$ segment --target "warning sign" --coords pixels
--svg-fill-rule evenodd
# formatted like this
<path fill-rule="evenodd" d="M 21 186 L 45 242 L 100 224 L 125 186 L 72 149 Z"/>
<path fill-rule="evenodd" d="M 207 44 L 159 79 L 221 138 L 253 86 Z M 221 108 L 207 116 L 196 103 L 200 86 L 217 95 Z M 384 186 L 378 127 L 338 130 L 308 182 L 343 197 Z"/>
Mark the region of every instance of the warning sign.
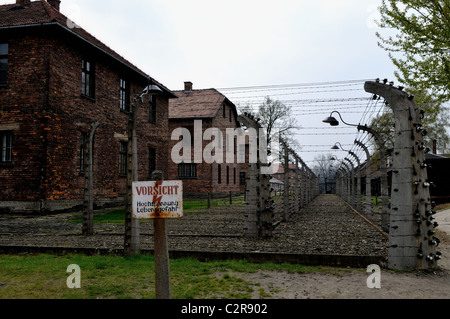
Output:
<path fill-rule="evenodd" d="M 133 218 L 138 219 L 181 218 L 183 217 L 183 196 L 182 181 L 150 181 L 146 182 L 133 182 Z"/>

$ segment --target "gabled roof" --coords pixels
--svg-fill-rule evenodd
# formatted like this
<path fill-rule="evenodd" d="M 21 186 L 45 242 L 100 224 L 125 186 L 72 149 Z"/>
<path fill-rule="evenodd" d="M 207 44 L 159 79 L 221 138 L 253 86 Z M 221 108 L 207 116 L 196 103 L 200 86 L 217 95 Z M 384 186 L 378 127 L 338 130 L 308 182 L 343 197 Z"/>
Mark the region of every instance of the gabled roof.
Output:
<path fill-rule="evenodd" d="M 51 6 L 48 2 L 44 1 L 34 1 L 30 3 L 22 5 L 15 4 L 11 4 L 5 5 L 0 6 L 0 26 L 18 26 L 36 24 L 44 23 L 49 22 L 55 22 L 59 20 L 62 22 L 60 18 L 61 18 L 62 14 L 57 10 Z"/>
<path fill-rule="evenodd" d="M 237 117 L 237 111 L 235 105 L 224 95 L 215 89 L 202 89 L 204 90 L 180 91 L 174 91 L 172 92 L 178 96 L 178 99 L 169 101 L 169 119 L 198 119 L 215 118 L 218 114 L 223 103 L 227 104 L 232 107 L 236 119 Z"/>
<path fill-rule="evenodd" d="M 144 78 L 149 78 L 149 76 L 99 40 L 91 34 L 79 26 L 75 26 L 71 20 L 44 0 L 39 0 L 23 5 L 14 4 L 4 5 L 0 5 L 0 30 L 9 30 L 18 29 L 26 27 L 40 27 L 56 25 L 63 29 L 66 32 L 82 40 L 96 49 L 111 57 Z M 170 90 L 163 85 L 152 79 L 167 94 L 172 97 L 176 97 Z"/>
<path fill-rule="evenodd" d="M 272 163 L 271 167 L 272 175 L 279 174 L 284 174 L 285 172 L 284 168 L 284 164 L 282 163 Z M 289 164 L 289 169 L 291 172 L 296 170 L 299 168 L 294 164 Z"/>

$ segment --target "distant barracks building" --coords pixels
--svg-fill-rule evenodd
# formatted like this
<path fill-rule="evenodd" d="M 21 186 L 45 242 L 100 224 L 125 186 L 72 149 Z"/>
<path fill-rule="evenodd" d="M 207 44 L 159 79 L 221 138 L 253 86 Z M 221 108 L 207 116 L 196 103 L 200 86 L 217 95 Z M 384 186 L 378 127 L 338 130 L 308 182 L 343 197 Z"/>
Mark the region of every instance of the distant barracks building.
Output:
<path fill-rule="evenodd" d="M 183 180 L 183 190 L 188 197 L 205 195 L 209 193 L 219 197 L 224 195 L 244 193 L 246 188 L 248 165 L 248 137 L 245 144 L 239 145 L 235 136 L 230 142 L 226 133 L 227 129 L 234 131 L 241 126 L 239 122 L 236 106 L 225 96 L 215 89 L 207 89 L 193 90 L 193 82 L 185 82 L 184 91 L 174 91 L 178 98 L 170 101 L 169 106 L 169 131 L 173 133 L 176 128 L 183 128 L 189 131 L 191 138 L 190 143 L 183 140 L 184 146 L 195 146 L 194 138 L 201 138 L 201 144 L 200 152 L 203 152 L 212 141 L 204 138 L 205 131 L 211 128 L 219 129 L 223 137 L 216 145 L 222 150 L 223 156 L 211 164 L 203 158 L 201 163 L 195 163 L 195 150 L 192 151 L 189 161 L 177 164 L 170 160 L 167 174 L 170 180 Z M 201 132 L 196 132 L 195 121 L 201 121 Z M 175 149 L 180 140 L 171 140 L 171 149 Z M 227 152 L 234 159 L 230 162 L 225 161 Z"/>
<path fill-rule="evenodd" d="M 84 190 L 85 141 L 93 122 L 100 122 L 93 139 L 93 156 L 94 196 L 97 207 L 122 204 L 126 193 L 127 131 L 129 112 L 133 97 L 148 85 L 149 76 L 134 66 L 84 30 L 76 26 L 59 12 L 60 0 L 37 1 L 17 0 L 15 4 L 0 6 L 0 212 L 43 212 L 62 211 L 82 207 Z M 169 160 L 169 130 L 168 126 L 169 100 L 176 97 L 170 90 L 153 80 L 163 92 L 159 95 L 146 98 L 139 111 L 137 130 L 139 162 L 139 180 L 147 180 L 154 169 L 167 171 Z"/>

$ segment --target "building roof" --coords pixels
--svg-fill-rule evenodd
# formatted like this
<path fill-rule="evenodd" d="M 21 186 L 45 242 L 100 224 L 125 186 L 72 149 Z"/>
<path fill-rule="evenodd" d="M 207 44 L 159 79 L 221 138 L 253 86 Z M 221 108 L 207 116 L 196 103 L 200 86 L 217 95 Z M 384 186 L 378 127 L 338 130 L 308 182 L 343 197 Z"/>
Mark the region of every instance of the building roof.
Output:
<path fill-rule="evenodd" d="M 174 94 L 178 96 L 178 99 L 170 101 L 169 106 L 169 119 L 198 119 L 215 118 L 218 114 L 223 103 L 225 103 L 231 106 L 235 114 L 235 118 L 237 118 L 237 111 L 235 105 L 225 96 L 216 89 L 201 89 L 203 90 L 181 91 L 173 91 Z"/>
<path fill-rule="evenodd" d="M 22 5 L 14 4 L 0 5 L 0 30 L 12 30 L 27 27 L 40 27 L 56 25 L 63 29 L 67 32 L 81 39 L 98 50 L 106 54 L 144 78 L 151 78 L 146 73 L 141 70 L 82 28 L 74 24 L 74 22 L 64 15 L 45 0 L 38 0 Z M 172 97 L 176 97 L 172 92 L 163 85 L 152 78 L 153 81 L 167 94 Z"/>
<path fill-rule="evenodd" d="M 272 175 L 279 174 L 284 174 L 285 172 L 284 168 L 284 164 L 282 163 L 272 163 L 271 167 Z M 299 168 L 294 164 L 289 164 L 289 169 L 291 172 L 296 170 Z"/>
<path fill-rule="evenodd" d="M 270 178 L 270 183 L 273 184 L 285 185 L 283 184 L 285 183 L 279 180 L 280 179 L 273 178 L 271 180 Z"/>

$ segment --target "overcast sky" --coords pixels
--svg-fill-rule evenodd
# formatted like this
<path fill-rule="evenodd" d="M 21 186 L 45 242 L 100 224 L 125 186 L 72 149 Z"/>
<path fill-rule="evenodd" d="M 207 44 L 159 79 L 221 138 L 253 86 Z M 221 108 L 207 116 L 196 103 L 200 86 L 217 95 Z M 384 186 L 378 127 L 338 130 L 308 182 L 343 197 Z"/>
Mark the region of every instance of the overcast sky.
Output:
<path fill-rule="evenodd" d="M 394 79 L 394 68 L 385 51 L 378 47 L 375 33 L 377 29 L 373 21 L 377 16 L 380 0 L 230 0 L 224 1 L 204 0 L 62 0 L 61 12 L 144 71 L 172 90 L 183 89 L 183 81 L 193 81 L 194 89 L 207 88 L 223 88 L 328 82 L 382 78 Z M 335 135 L 327 136 L 299 135 L 301 145 L 332 145 L 336 142 L 351 145 L 356 137 L 350 134 L 338 136 L 339 131 L 354 132 L 338 128 Z M 312 117 L 303 117 L 299 108 L 295 114 L 302 127 L 327 127 L 320 121 L 331 112 L 325 111 Z M 319 154 L 305 146 L 302 158 L 308 162 Z M 361 91 L 346 93 L 348 97 L 369 96 L 363 91 L 363 83 L 357 87 Z M 348 113 L 348 122 L 359 123 L 362 113 L 355 113 L 353 117 Z M 0 0 L 1 4 L 12 3 L 16 1 Z M 233 101 L 233 92 L 229 91 L 230 97 Z M 324 97 L 320 92 L 315 98 Z"/>
<path fill-rule="evenodd" d="M 61 11 L 77 23 L 171 89 L 181 89 L 184 81 L 193 81 L 196 88 L 211 88 L 328 81 L 371 78 L 379 76 L 392 77 L 393 67 L 385 52 L 377 46 L 376 31 L 374 23 L 380 1 L 374 0 L 229 0 L 225 1 L 213 0 L 62 0 Z"/>

